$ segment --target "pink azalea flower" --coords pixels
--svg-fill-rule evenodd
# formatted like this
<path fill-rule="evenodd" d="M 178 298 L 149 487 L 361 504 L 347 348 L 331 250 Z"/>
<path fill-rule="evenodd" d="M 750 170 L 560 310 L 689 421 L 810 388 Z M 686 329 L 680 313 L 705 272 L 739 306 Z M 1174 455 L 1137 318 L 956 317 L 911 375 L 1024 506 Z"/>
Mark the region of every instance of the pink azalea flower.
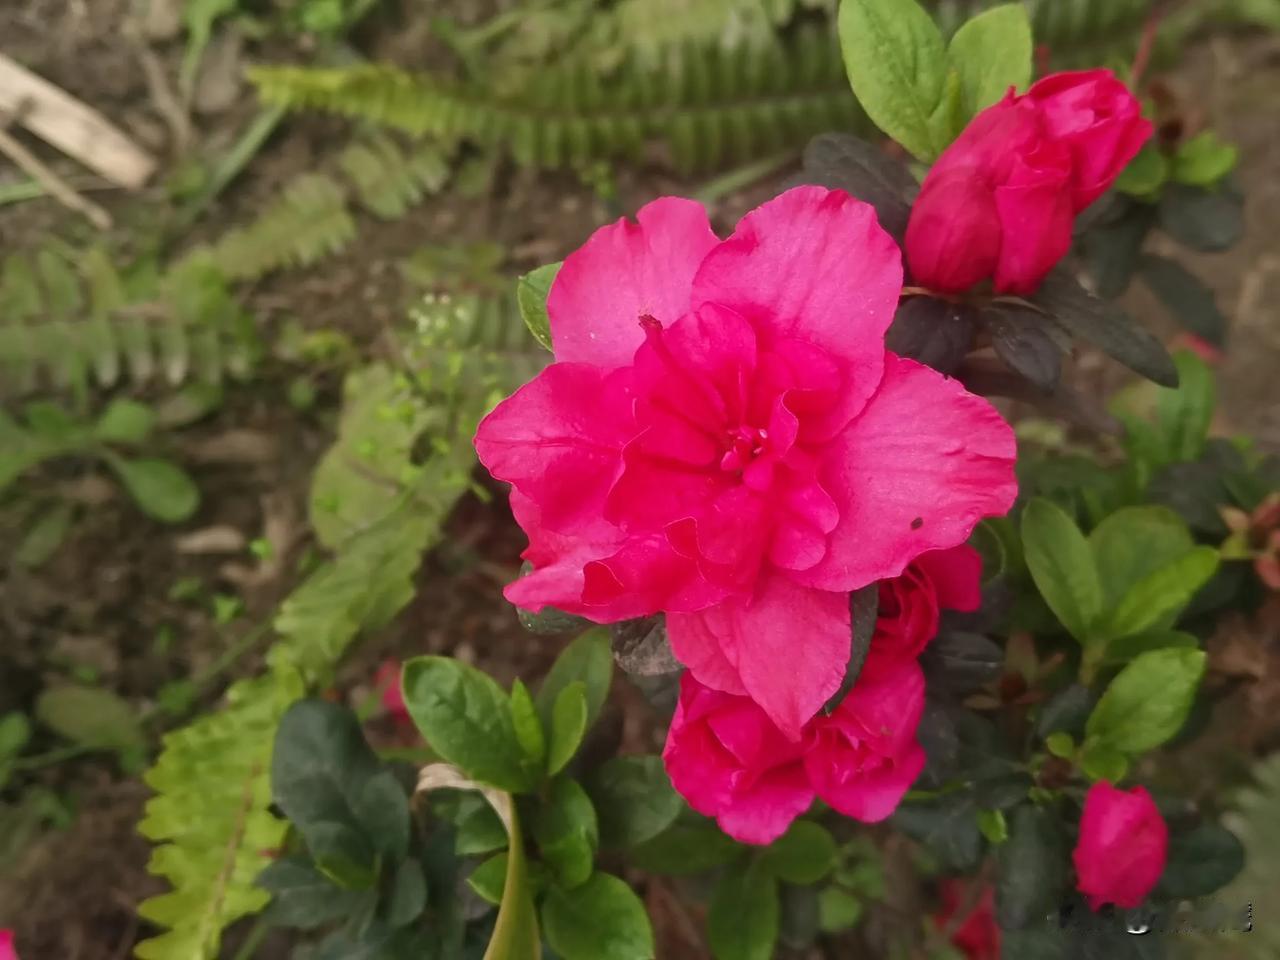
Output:
<path fill-rule="evenodd" d="M 384 709 L 397 723 L 412 723 L 406 706 L 400 681 L 401 665 L 397 660 L 386 660 L 379 667 L 375 677 L 375 684 L 382 690 L 381 701 Z"/>
<path fill-rule="evenodd" d="M 965 544 L 946 550 L 932 551 L 915 558 L 900 577 L 880 582 L 877 617 L 870 655 L 915 659 L 938 633 L 941 609 L 969 612 L 977 610 L 981 602 L 982 558 L 975 549 Z"/>
<path fill-rule="evenodd" d="M 961 544 L 982 516 L 1005 513 L 1015 497 L 1013 432 L 988 403 L 927 367 L 886 352 L 882 343 L 901 289 L 900 254 L 867 205 L 840 191 L 797 186 L 746 215 L 728 240 L 717 239 L 700 204 L 666 197 L 642 207 L 636 219 L 603 227 L 564 262 L 547 302 L 556 361 L 484 419 L 475 438 L 480 458 L 496 478 L 512 483 L 512 511 L 528 535 L 532 573 L 506 588 L 507 599 L 533 612 L 549 605 L 605 623 L 664 611 L 674 653 L 706 687 L 753 698 L 792 741 L 842 680 L 849 653 L 849 590 L 898 574 L 920 553 Z"/>
<path fill-rule="evenodd" d="M 0 931 L 0 960 L 20 960 L 16 951 L 14 944 L 14 934 L 12 930 L 4 929 Z"/>
<path fill-rule="evenodd" d="M 810 807 L 816 796 L 841 813 L 864 822 L 876 822 L 890 816 L 924 766 L 925 756 L 915 737 L 924 703 L 924 680 L 915 661 L 898 661 L 862 676 L 832 715 L 815 717 L 805 726 L 800 741 L 789 740 L 752 699 L 716 691 L 704 686 L 688 671 L 681 678 L 681 693 L 662 756 L 673 785 L 697 811 L 715 818 L 725 833 L 744 843 L 768 844 L 784 833 L 792 821 Z"/>
<path fill-rule="evenodd" d="M 977 902 L 971 906 L 954 930 L 950 938 L 951 943 L 958 948 L 968 960 L 1001 960 L 1001 931 L 996 919 L 994 909 L 994 889 L 989 885 L 985 885 Z M 940 911 L 934 916 L 935 926 L 943 930 L 952 924 L 953 919 L 966 903 L 965 889 L 960 881 L 950 878 L 943 881 L 940 889 L 942 904 Z"/>
<path fill-rule="evenodd" d="M 1091 909 L 1096 910 L 1109 902 L 1125 910 L 1138 907 L 1158 882 L 1167 861 L 1168 831 L 1166 823 L 1148 792 L 1139 785 L 1125 792 L 1102 780 L 1093 785 L 1086 796 L 1077 844 L 1072 854 L 1077 874 L 1077 887 L 1087 898 Z"/>

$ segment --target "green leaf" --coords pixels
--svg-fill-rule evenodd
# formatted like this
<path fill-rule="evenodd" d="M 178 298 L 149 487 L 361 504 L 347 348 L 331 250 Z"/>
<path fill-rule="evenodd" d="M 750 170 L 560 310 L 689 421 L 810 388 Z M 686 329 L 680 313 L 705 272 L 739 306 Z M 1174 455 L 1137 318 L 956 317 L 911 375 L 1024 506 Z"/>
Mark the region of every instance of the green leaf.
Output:
<path fill-rule="evenodd" d="M 754 864 L 745 871 L 730 871 L 722 875 L 712 895 L 707 920 L 708 941 L 716 960 L 769 960 L 773 957 L 779 931 L 780 906 L 777 882 L 774 876 L 759 864 Z"/>
<path fill-rule="evenodd" d="M 577 751 L 587 727 L 588 710 L 585 685 L 580 681 L 574 681 L 559 692 L 553 707 L 547 761 L 547 774 L 553 776 L 565 767 Z"/>
<path fill-rule="evenodd" d="M 1115 189 L 1122 193 L 1142 199 L 1152 198 L 1159 192 L 1169 175 L 1170 165 L 1165 156 L 1154 142 L 1149 141 L 1125 168 L 1115 182 Z"/>
<path fill-rule="evenodd" d="M 517 678 L 513 684 L 510 700 L 511 711 L 515 735 L 534 776 L 540 776 L 546 759 L 547 745 L 544 731 L 531 695 L 522 681 Z"/>
<path fill-rule="evenodd" d="M 1209 895 L 1230 883 L 1244 867 L 1245 857 L 1244 848 L 1234 834 L 1217 824 L 1204 823 L 1187 833 L 1173 835 L 1170 840 L 1166 865 L 1159 882 L 1158 890 L 1161 898 L 1178 899 L 1192 899 Z"/>
<path fill-rule="evenodd" d="M 1148 652 L 1136 658 L 1112 680 L 1086 724 L 1086 736 L 1126 754 L 1135 755 L 1154 748 L 1174 736 L 1184 722 L 1192 704 L 1205 667 L 1206 656 L 1202 651 L 1176 648 Z"/>
<path fill-rule="evenodd" d="M 467 883 L 481 898 L 494 905 L 500 904 L 502 897 L 509 861 L 509 854 L 504 850 L 480 864 L 467 878 Z"/>
<path fill-rule="evenodd" d="M 1135 263 L 1145 284 L 1184 329 L 1216 346 L 1223 346 L 1226 337 L 1227 320 L 1217 303 L 1214 291 L 1206 284 L 1177 261 L 1145 252 Z"/>
<path fill-rule="evenodd" d="M 982 839 L 977 826 L 976 811 L 972 798 L 965 793 L 951 793 L 935 799 L 901 804 L 893 816 L 892 824 L 918 841 L 947 868 L 967 873 L 975 867 L 981 855 Z"/>
<path fill-rule="evenodd" d="M 1088 717 L 1094 705 L 1094 699 L 1089 689 L 1081 684 L 1072 684 L 1055 693 L 1042 707 L 1036 722 L 1036 733 L 1043 738 L 1057 732 L 1065 732 L 1076 738 L 1082 734 Z"/>
<path fill-rule="evenodd" d="M 935 139 L 930 119 L 943 97 L 946 72 L 946 53 L 943 38 L 933 20 L 914 0 L 842 0 L 838 15 L 838 30 L 845 66 L 855 94 L 872 121 L 922 162 L 931 162 L 944 146 Z"/>
<path fill-rule="evenodd" d="M 517 739 L 508 698 L 491 678 L 475 668 L 446 657 L 426 656 L 410 660 L 404 665 L 403 684 L 406 706 L 420 732 L 439 755 L 462 770 L 469 778 L 512 792 L 526 791 L 532 783 L 525 764 L 525 754 Z"/>
<path fill-rule="evenodd" d="M 1045 738 L 1045 745 L 1050 754 L 1056 757 L 1069 759 L 1074 756 L 1076 747 L 1074 738 L 1068 733 L 1059 731 L 1051 734 Z"/>
<path fill-rule="evenodd" d="M 532 833 L 543 859 L 551 868 L 560 884 L 569 890 L 586 881 L 592 874 L 594 857 L 599 841 L 596 813 L 591 801 L 581 786 L 574 780 L 564 777 L 552 781 L 549 797 L 538 807 L 532 822 Z"/>
<path fill-rule="evenodd" d="M 151 433 L 156 421 L 156 416 L 152 408 L 145 404 L 125 398 L 117 398 L 111 402 L 98 420 L 94 428 L 95 438 L 102 442 L 132 444 L 141 443 Z"/>
<path fill-rule="evenodd" d="M 607 699 L 613 671 L 613 659 L 608 631 L 600 627 L 584 632 L 572 641 L 559 655 L 541 684 L 535 700 L 545 728 L 551 729 L 553 708 L 562 690 L 576 680 L 585 684 L 587 711 L 586 727 L 590 729 Z"/>
<path fill-rule="evenodd" d="M 375 851 L 365 837 L 355 828 L 345 823 L 322 821 L 307 822 L 305 833 L 307 846 L 318 870 L 335 885 L 346 890 L 357 891 L 372 889 L 377 880 L 377 864 Z"/>
<path fill-rule="evenodd" d="M 1191 551 L 1196 544 L 1184 521 L 1169 508 L 1158 506 L 1125 507 L 1107 516 L 1090 534 L 1088 540 L 1102 587 L 1105 609 L 1114 609 L 1137 583 L 1148 575 Z"/>
<path fill-rule="evenodd" d="M 1156 412 L 1160 431 L 1169 459 L 1175 461 L 1194 461 L 1202 455 L 1216 403 L 1216 387 L 1213 376 L 1206 363 L 1190 351 L 1178 351 L 1173 358 L 1179 374 L 1179 385 L 1177 389 L 1159 391 Z"/>
<path fill-rule="evenodd" d="M 819 894 L 819 927 L 824 933 L 831 934 L 842 932 L 855 926 L 862 916 L 863 910 L 862 903 L 855 897 L 836 887 L 825 887 Z"/>
<path fill-rule="evenodd" d="M 1021 529 L 1027 566 L 1040 593 L 1064 627 L 1083 645 L 1091 640 L 1090 628 L 1103 610 L 1103 594 L 1098 572 L 1088 543 L 1076 524 L 1060 507 L 1048 500 L 1037 498 L 1027 504 L 1022 516 Z"/>
<path fill-rule="evenodd" d="M 34 714 L 41 723 L 73 742 L 88 747 L 126 750 L 143 746 L 146 741 L 134 709 L 121 696 L 102 688 L 66 685 L 46 688 L 37 699 Z"/>
<path fill-rule="evenodd" d="M 779 879 L 791 884 L 808 885 L 816 883 L 828 874 L 836 865 L 837 851 L 835 840 L 827 829 L 812 821 L 796 820 L 785 833 L 762 851 L 760 865 Z"/>
<path fill-rule="evenodd" d="M 1169 648 L 1198 649 L 1200 645 L 1198 638 L 1191 634 L 1173 630 L 1158 630 L 1115 639 L 1108 643 L 1104 663 L 1122 666 L 1137 657 L 1150 651 Z"/>
<path fill-rule="evenodd" d="M 402 927 L 412 922 L 420 916 L 426 905 L 427 897 L 427 886 L 422 867 L 418 861 L 413 859 L 406 859 L 401 862 L 396 872 L 391 891 L 386 904 L 385 917 L 388 924 L 393 927 Z"/>
<path fill-rule="evenodd" d="M 1066 884 L 1067 847 L 1058 815 L 1047 809 L 1024 805 L 1014 810 L 1009 827 L 1009 840 L 998 848 L 999 877 L 996 883 L 996 914 L 1002 929 L 1019 929 L 1041 921 L 1059 906 Z"/>
<path fill-rule="evenodd" d="M 552 341 L 546 302 L 552 285 L 562 265 L 561 261 L 539 267 L 520 277 L 517 283 L 517 302 L 522 317 L 527 327 L 540 344 L 548 350 L 552 350 Z"/>
<path fill-rule="evenodd" d="M 1032 72 L 1032 36 L 1030 20 L 1025 7 L 1015 2 L 994 7 L 979 14 L 962 25 L 952 38 L 947 51 L 948 65 L 959 73 L 963 95 L 964 116 L 966 121 L 1004 97 L 1011 87 L 1024 88 L 1029 84 Z"/>
<path fill-rule="evenodd" d="M 66 539 L 76 514 L 75 505 L 68 501 L 59 500 L 40 512 L 28 528 L 13 552 L 13 563 L 32 570 L 42 565 L 53 556 Z"/>
<path fill-rule="evenodd" d="M 653 873 L 677 876 L 700 873 L 729 863 L 742 854 L 743 848 L 717 828 L 713 821 L 678 822 L 656 836 L 630 849 L 629 860 L 641 869 Z M 605 807 L 597 807 L 602 816 L 602 827 L 608 815 Z"/>
<path fill-rule="evenodd" d="M 368 778 L 353 794 L 352 809 L 358 823 L 382 855 L 393 860 L 399 860 L 407 856 L 410 838 L 410 814 L 408 798 L 404 787 L 392 771 L 385 768 Z"/>
<path fill-rule="evenodd" d="M 672 787 L 660 757 L 655 755 L 612 757 L 593 773 L 587 787 L 599 814 L 601 841 L 606 848 L 630 848 L 650 840 L 666 830 L 675 820 L 684 806 L 682 799 Z"/>
<path fill-rule="evenodd" d="M 585 883 L 569 890 L 553 885 L 543 901 L 541 913 L 548 945 L 565 960 L 649 960 L 654 957 L 654 937 L 644 906 L 635 893 L 623 880 L 609 874 L 596 872 Z"/>
<path fill-rule="evenodd" d="M 1125 755 L 1105 742 L 1099 741 L 1090 741 L 1085 743 L 1081 751 L 1080 762 L 1082 770 L 1091 781 L 1105 781 L 1115 784 L 1123 780 L 1128 771 L 1129 763 Z"/>
<path fill-rule="evenodd" d="M 504 848 L 508 842 L 506 829 L 490 805 L 484 803 L 477 805 L 461 816 L 456 825 L 454 848 L 458 855 L 465 856 L 489 853 Z"/>
<path fill-rule="evenodd" d="M 1225 142 L 1212 130 L 1205 130 L 1180 145 L 1173 162 L 1172 178 L 1178 182 L 1194 186 L 1209 187 L 1215 185 L 1234 169 L 1238 161 L 1239 152 L 1236 146 Z"/>
<path fill-rule="evenodd" d="M 145 458 L 141 459 L 126 459 L 107 451 L 104 458 L 140 509 L 149 516 L 167 523 L 177 523 L 186 520 L 195 512 L 200 500 L 199 490 L 189 475 L 177 465 L 165 460 Z"/>
<path fill-rule="evenodd" d="M 31 725 L 25 714 L 16 711 L 0 716 L 0 791 L 4 788 L 8 780 L 13 762 L 29 740 L 31 732 Z"/>
<path fill-rule="evenodd" d="M 1193 250 L 1204 252 L 1222 252 L 1234 246 L 1242 236 L 1244 228 L 1243 209 L 1243 197 L 1226 181 L 1212 190 L 1179 183 L 1169 184 L 1163 192 L 1157 210 L 1158 224 L 1162 230 L 1175 240 Z"/>
<path fill-rule="evenodd" d="M 307 930 L 315 929 L 355 911 L 364 901 L 361 893 L 337 887 L 308 861 L 300 857 L 284 857 L 269 864 L 257 878 L 257 884 L 272 893 L 271 918 L 277 925 Z"/>
<path fill-rule="evenodd" d="M 1219 565 L 1219 552 L 1212 547 L 1200 546 L 1143 578 L 1134 585 L 1099 628 L 1107 636 L 1116 638 L 1170 627 L 1198 590 L 1213 576 Z"/>
<path fill-rule="evenodd" d="M 990 844 L 997 846 L 1006 842 L 1008 838 L 1008 826 L 1004 811 L 997 809 L 993 810 L 983 809 L 978 811 L 977 822 L 980 831 Z"/>

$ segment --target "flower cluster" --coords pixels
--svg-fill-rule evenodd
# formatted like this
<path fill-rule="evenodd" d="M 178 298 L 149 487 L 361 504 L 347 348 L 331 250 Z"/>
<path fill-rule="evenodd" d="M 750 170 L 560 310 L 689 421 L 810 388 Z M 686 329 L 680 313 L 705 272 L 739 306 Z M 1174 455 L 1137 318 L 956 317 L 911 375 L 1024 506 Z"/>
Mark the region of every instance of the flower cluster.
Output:
<path fill-rule="evenodd" d="M 1154 132 L 1151 122 L 1141 117 L 1140 102 L 1108 69 L 1053 74 L 1040 80 L 1021 96 L 1012 93 L 977 116 L 930 169 L 911 214 L 906 237 L 906 255 L 913 282 L 939 293 L 961 293 L 990 278 L 997 293 L 1030 294 L 1070 248 L 1074 218 L 1106 191 Z"/>
<path fill-rule="evenodd" d="M 776 839 L 817 797 L 842 814 L 864 822 L 877 822 L 892 813 L 925 764 L 925 755 L 915 736 L 924 705 L 925 679 L 916 658 L 937 631 L 939 605 L 961 610 L 975 610 L 979 603 L 980 557 L 968 546 L 922 555 L 902 576 L 881 585 L 883 615 L 878 618 L 869 656 L 852 689 L 829 715 L 818 714 L 805 725 L 798 740 L 789 740 L 752 699 L 712 690 L 687 673 L 682 677 L 680 698 L 662 755 L 673 784 L 695 810 L 715 818 L 723 830 L 740 841 L 763 844 Z"/>

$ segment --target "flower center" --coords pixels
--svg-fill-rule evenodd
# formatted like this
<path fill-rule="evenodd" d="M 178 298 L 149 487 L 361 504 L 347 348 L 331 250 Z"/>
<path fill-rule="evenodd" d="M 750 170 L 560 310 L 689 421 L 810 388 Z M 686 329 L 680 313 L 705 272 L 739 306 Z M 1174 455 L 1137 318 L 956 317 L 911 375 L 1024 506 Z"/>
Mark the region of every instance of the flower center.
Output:
<path fill-rule="evenodd" d="M 727 432 L 725 439 L 727 449 L 720 461 L 720 470 L 727 472 L 741 472 L 763 453 L 769 435 L 765 429 L 745 426 L 739 426 Z"/>

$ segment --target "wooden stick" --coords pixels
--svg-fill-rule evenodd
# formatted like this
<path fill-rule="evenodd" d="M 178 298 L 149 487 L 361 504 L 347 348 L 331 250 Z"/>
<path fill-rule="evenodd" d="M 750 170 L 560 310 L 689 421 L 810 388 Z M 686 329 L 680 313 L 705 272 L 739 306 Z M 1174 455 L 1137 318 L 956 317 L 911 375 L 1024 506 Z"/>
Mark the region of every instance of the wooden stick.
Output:
<path fill-rule="evenodd" d="M 128 189 L 139 189 L 150 177 L 156 169 L 156 160 L 94 109 L 0 53 L 0 111 L 14 115 L 30 131 L 114 183 Z"/>
<path fill-rule="evenodd" d="M 113 222 L 106 210 L 79 194 L 51 169 L 8 132 L 8 116 L 0 112 L 0 152 L 7 156 L 25 172 L 45 187 L 46 191 L 65 206 L 82 214 L 100 230 L 109 230 Z"/>

